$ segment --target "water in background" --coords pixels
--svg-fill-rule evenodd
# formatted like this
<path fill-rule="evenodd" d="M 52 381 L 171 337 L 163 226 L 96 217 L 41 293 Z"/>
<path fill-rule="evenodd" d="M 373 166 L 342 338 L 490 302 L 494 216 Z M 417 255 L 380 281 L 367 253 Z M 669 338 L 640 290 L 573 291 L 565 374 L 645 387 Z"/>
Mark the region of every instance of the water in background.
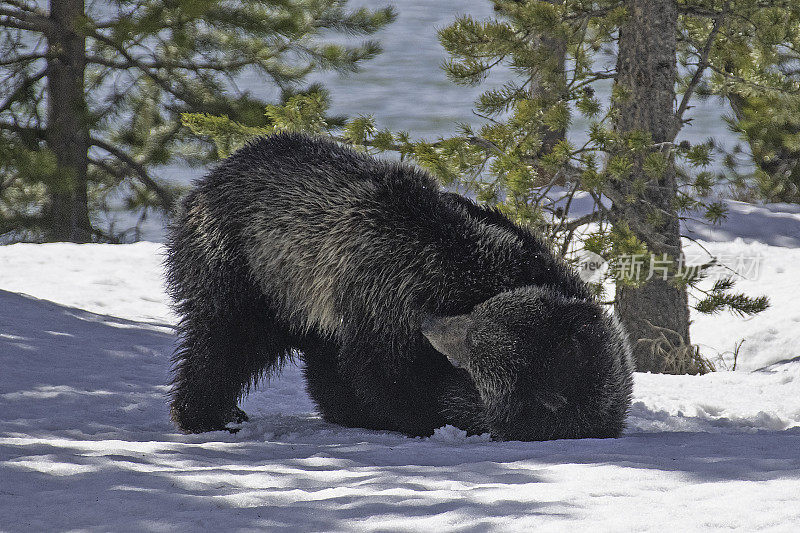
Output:
<path fill-rule="evenodd" d="M 440 67 L 446 55 L 436 36 L 437 29 L 448 26 L 458 14 L 469 14 L 477 18 L 492 17 L 493 13 L 490 3 L 484 0 L 459 1 L 455 0 L 394 0 L 398 16 L 396 22 L 373 37 L 383 45 L 384 53 L 364 64 L 362 72 L 344 76 L 333 73 L 316 74 L 310 81 L 322 81 L 332 94 L 332 114 L 373 114 L 379 128 L 387 127 L 393 131 L 408 131 L 412 137 L 433 139 L 454 133 L 456 122 L 465 122 L 478 126 L 482 120 L 472 114 L 474 99 L 488 87 L 460 87 L 449 81 Z M 720 118 L 731 111 L 720 99 L 713 98 L 705 101 L 695 100 L 687 115 L 695 120 L 681 131 L 679 138 L 699 143 L 712 136 L 724 146 L 732 146 L 736 140 Z M 157 174 L 160 178 L 186 184 L 203 174 L 204 169 L 170 166 L 159 169 Z M 242 77 L 238 83 L 240 89 L 267 98 L 275 98 L 275 88 L 267 82 L 251 75 Z M 161 220 L 152 220 L 146 225 L 142 238 L 149 240 L 161 240 Z M 577 116 L 570 138 L 577 143 L 585 140 L 584 129 L 585 123 Z M 498 70 L 488 83 L 501 83 L 511 72 Z M 384 5 L 375 1 L 351 0 L 350 7 Z M 607 100 L 609 83 L 596 87 L 601 101 Z"/>
<path fill-rule="evenodd" d="M 450 24 L 457 15 L 469 14 L 477 18 L 493 17 L 494 13 L 489 2 L 484 0 L 459 1 L 455 0 L 400 0 L 395 3 L 398 13 L 397 21 L 375 37 L 384 45 L 384 53 L 364 65 L 364 71 L 345 77 L 325 75 L 315 78 L 325 83 L 332 93 L 333 112 L 349 115 L 370 113 L 374 115 L 379 127 L 387 127 L 394 131 L 403 130 L 411 132 L 413 137 L 433 138 L 454 133 L 455 122 L 466 122 L 476 125 L 482 121 L 472 114 L 474 100 L 488 87 L 460 87 L 449 81 L 439 66 L 447 57 L 435 34 L 437 30 Z M 713 135 L 727 145 L 736 142 L 720 117 L 731 111 L 721 99 L 713 98 L 705 101 L 694 99 L 694 107 L 687 112 L 687 118 L 693 118 L 693 124 L 685 126 L 678 139 L 700 142 Z M 509 70 L 498 70 L 488 81 L 489 85 L 500 83 L 512 75 Z M 608 82 L 595 86 L 601 101 L 607 101 L 610 86 Z M 580 140 L 584 124 L 577 116 L 571 138 Z M 376 2 L 350 1 L 350 6 L 372 5 Z M 248 80 L 248 87 L 255 91 L 258 86 L 256 80 Z"/>

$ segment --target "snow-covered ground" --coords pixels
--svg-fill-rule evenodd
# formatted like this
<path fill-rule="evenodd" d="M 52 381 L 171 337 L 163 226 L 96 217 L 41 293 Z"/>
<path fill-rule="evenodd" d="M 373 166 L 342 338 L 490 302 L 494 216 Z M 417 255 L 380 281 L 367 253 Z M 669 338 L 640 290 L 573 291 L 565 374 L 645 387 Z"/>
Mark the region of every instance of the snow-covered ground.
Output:
<path fill-rule="evenodd" d="M 711 355 L 720 354 L 719 367 L 732 367 L 731 349 L 744 338 L 735 370 L 698 377 L 637 374 L 634 403 L 626 433 L 621 439 L 496 443 L 445 428 L 430 439 L 409 439 L 398 434 L 341 428 L 321 421 L 304 391 L 300 370 L 293 366 L 244 402 L 252 420 L 237 434 L 181 435 L 169 423 L 165 397 L 174 324 L 161 283 L 161 246 L 153 243 L 126 245 L 14 245 L 0 248 L 0 531 L 94 530 L 109 531 L 284 530 L 481 531 L 566 531 L 689 531 L 703 529 L 798 531 L 800 527 L 800 308 L 796 298 L 800 269 L 800 214 L 782 206 L 760 208 L 739 204 L 726 226 L 705 232 L 698 244 L 723 257 L 760 256 L 756 279 L 739 281 L 738 288 L 750 294 L 768 294 L 774 306 L 763 314 L 746 320 L 728 315 L 695 318 L 691 335 Z"/>

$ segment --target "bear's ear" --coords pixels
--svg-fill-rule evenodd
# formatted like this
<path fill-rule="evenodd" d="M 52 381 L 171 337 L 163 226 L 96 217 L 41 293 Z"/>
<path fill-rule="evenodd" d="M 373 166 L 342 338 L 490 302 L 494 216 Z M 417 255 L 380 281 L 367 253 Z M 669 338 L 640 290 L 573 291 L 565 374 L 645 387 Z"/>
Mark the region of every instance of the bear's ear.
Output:
<path fill-rule="evenodd" d="M 422 318 L 421 327 L 421 332 L 436 350 L 448 357 L 456 365 L 464 365 L 468 361 L 470 350 L 468 344 L 468 333 L 473 324 L 473 318 L 469 315 L 438 317 L 428 315 Z"/>

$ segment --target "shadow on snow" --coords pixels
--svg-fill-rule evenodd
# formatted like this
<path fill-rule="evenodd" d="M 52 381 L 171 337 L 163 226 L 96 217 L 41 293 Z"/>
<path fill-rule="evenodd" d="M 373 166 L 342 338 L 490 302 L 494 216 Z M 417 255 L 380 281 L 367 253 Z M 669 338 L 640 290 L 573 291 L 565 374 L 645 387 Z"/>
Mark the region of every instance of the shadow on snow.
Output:
<path fill-rule="evenodd" d="M 381 515 L 396 515 L 412 525 L 415 517 L 446 516 L 472 517 L 474 529 L 486 529 L 502 517 L 538 514 L 567 517 L 574 511 L 569 504 L 530 498 L 530 489 L 551 483 L 557 472 L 553 465 L 571 464 L 602 465 L 670 472 L 698 481 L 800 479 L 800 431 L 753 431 L 752 427 L 726 427 L 723 433 L 689 432 L 629 433 L 619 439 L 538 442 L 445 442 L 435 439 L 410 439 L 394 433 L 347 429 L 325 423 L 313 414 L 296 367 L 248 400 L 252 420 L 236 435 L 218 433 L 190 436 L 177 434 L 169 421 L 166 400 L 169 360 L 175 338 L 168 328 L 100 315 L 0 290 L 0 477 L 0 523 L 35 529 L 59 528 L 180 529 L 217 522 L 231 529 L 255 528 L 335 530 L 354 527 L 354 520 Z M 490 502 L 470 489 L 491 490 L 495 487 L 512 488 Z M 640 418 L 664 416 L 637 404 L 634 414 Z"/>

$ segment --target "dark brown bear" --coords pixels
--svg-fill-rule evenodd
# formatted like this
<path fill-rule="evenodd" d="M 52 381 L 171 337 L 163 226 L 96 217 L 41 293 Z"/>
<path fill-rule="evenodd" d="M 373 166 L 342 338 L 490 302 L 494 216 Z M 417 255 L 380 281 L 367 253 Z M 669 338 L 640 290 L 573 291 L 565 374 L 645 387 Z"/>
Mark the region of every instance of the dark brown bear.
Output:
<path fill-rule="evenodd" d="M 619 324 L 594 301 L 584 283 L 530 230 L 515 225 L 495 210 L 482 208 L 457 195 L 443 192 L 426 172 L 409 165 L 376 159 L 324 139 L 295 134 L 280 134 L 252 142 L 213 169 L 187 197 L 171 230 L 168 246 L 168 285 L 181 318 L 172 392 L 172 418 L 184 432 L 219 430 L 247 419 L 236 403 L 263 377 L 273 374 L 295 352 L 304 361 L 308 390 L 326 420 L 347 426 L 400 431 L 409 435 L 428 435 L 445 423 L 507 441 L 619 436 L 630 402 L 632 371 L 629 348 Z"/>

